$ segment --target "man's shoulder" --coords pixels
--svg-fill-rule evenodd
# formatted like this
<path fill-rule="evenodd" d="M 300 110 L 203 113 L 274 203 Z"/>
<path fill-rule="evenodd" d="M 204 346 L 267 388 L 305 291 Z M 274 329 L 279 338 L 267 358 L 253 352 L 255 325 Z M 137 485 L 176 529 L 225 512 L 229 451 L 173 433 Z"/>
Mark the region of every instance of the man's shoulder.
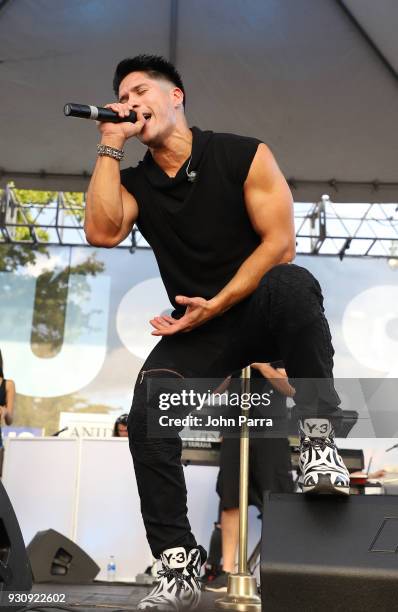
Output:
<path fill-rule="evenodd" d="M 232 133 L 218 132 L 213 135 L 213 149 L 221 156 L 231 160 L 238 160 L 243 161 L 247 159 L 252 160 L 256 152 L 258 147 L 262 142 L 259 138 Z"/>
<path fill-rule="evenodd" d="M 253 144 L 257 143 L 257 145 L 263 141 L 255 137 L 237 134 L 236 133 L 214 132 L 213 137 L 213 141 L 222 145 L 229 145 L 236 146 L 248 144 Z"/>
<path fill-rule="evenodd" d="M 257 152 L 258 147 L 263 141 L 250 136 L 244 136 L 237 134 L 220 132 L 214 134 L 213 145 L 214 157 L 218 159 L 228 170 L 233 181 L 242 185 L 246 179 L 253 160 Z"/>

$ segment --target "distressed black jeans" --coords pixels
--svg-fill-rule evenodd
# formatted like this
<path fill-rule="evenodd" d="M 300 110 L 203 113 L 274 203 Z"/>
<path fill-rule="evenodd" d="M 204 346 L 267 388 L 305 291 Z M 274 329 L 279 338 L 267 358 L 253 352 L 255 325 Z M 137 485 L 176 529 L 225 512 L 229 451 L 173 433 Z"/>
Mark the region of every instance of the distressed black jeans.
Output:
<path fill-rule="evenodd" d="M 338 414 L 339 397 L 334 389 L 332 378 L 334 352 L 328 324 L 324 314 L 322 293 L 318 281 L 304 268 L 291 264 L 283 264 L 275 267 L 266 274 L 253 294 L 224 314 L 189 332 L 162 338 L 148 357 L 137 379 L 128 425 L 129 439 L 148 542 L 155 557 L 168 548 L 179 546 L 190 548 L 197 545 L 187 517 L 187 495 L 181 458 L 182 444 L 179 436 L 155 437 L 149 435 L 147 424 L 148 411 L 157 411 L 156 399 L 148 397 L 147 384 L 150 378 L 223 378 L 253 362 L 283 361 L 288 375 L 296 389 L 295 401 L 298 406 L 311 404 L 313 395 L 317 397 L 317 405 L 322 407 L 322 413 Z M 324 380 L 324 385 L 317 389 L 299 382 L 307 378 Z"/>

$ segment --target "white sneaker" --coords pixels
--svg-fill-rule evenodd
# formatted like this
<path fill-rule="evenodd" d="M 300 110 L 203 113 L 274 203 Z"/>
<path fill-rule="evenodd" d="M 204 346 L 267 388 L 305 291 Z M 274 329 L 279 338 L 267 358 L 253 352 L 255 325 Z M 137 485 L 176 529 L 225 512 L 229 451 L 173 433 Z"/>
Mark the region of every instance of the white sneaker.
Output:
<path fill-rule="evenodd" d="M 177 547 L 165 550 L 160 557 L 162 568 L 158 573 L 158 578 L 152 591 L 139 602 L 137 610 L 148 610 L 152 612 L 179 612 L 183 610 L 195 610 L 200 602 L 201 590 L 199 578 L 202 564 L 206 561 L 206 551 L 199 546 L 192 549 L 187 553 L 184 547 Z"/>
<path fill-rule="evenodd" d="M 300 421 L 300 445 L 299 468 L 301 472 L 299 479 L 299 484 L 304 493 L 349 494 L 350 482 L 350 476 L 334 442 L 333 427 L 328 419 L 312 418 Z"/>

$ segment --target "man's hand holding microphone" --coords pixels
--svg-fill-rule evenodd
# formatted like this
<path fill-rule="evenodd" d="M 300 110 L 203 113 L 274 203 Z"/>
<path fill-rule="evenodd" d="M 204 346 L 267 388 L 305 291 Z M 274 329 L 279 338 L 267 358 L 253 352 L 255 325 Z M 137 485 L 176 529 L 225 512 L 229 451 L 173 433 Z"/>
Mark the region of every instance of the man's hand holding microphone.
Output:
<path fill-rule="evenodd" d="M 101 134 L 101 144 L 106 144 L 106 145 L 122 149 L 126 140 L 138 135 L 144 127 L 146 119 L 140 110 L 136 111 L 137 118 L 135 122 L 127 121 L 123 121 L 119 123 L 106 121 L 96 121 L 99 130 Z M 108 108 L 115 112 L 122 119 L 128 117 L 133 109 L 132 105 L 128 103 L 111 103 L 113 104 L 108 104 L 103 108 Z"/>

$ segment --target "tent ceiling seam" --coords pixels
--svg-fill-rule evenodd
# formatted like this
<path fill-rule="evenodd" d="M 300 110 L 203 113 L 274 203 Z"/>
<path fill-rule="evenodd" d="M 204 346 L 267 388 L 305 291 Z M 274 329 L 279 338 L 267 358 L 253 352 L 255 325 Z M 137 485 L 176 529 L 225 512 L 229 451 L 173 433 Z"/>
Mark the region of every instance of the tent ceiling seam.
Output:
<path fill-rule="evenodd" d="M 349 9 L 343 0 L 335 0 L 337 4 L 347 16 L 360 34 L 367 42 L 370 47 L 372 48 L 373 52 L 377 55 L 384 65 L 393 76 L 396 81 L 398 80 L 398 73 L 389 61 L 373 40 L 365 29 L 357 20 L 353 14 Z"/>

